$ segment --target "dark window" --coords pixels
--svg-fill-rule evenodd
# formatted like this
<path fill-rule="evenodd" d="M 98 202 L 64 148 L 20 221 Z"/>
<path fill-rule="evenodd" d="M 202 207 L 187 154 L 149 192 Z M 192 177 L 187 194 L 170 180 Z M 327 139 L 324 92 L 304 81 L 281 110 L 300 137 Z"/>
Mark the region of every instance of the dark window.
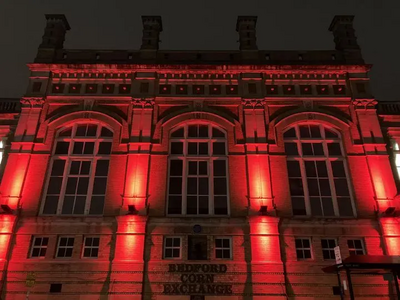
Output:
<path fill-rule="evenodd" d="M 186 95 L 188 93 L 188 89 L 187 85 L 176 85 L 176 94 L 181 94 Z"/>
<path fill-rule="evenodd" d="M 294 85 L 283 85 L 283 93 L 286 95 L 294 95 L 295 93 L 295 89 Z"/>
<path fill-rule="evenodd" d="M 334 239 L 321 239 L 321 244 L 323 256 L 324 260 L 331 260 L 335 259 L 335 256 L 334 249 L 336 246 L 336 240 Z"/>
<path fill-rule="evenodd" d="M 141 82 L 140 85 L 140 93 L 148 93 L 149 91 L 149 82 Z"/>
<path fill-rule="evenodd" d="M 85 237 L 84 243 L 83 256 L 83 257 L 90 258 L 97 258 L 99 253 L 99 244 L 100 238 L 98 237 Z"/>
<path fill-rule="evenodd" d="M 311 252 L 311 244 L 310 239 L 306 238 L 307 239 L 300 238 L 299 239 L 295 239 L 296 255 L 298 260 L 312 259 Z"/>
<path fill-rule="evenodd" d="M 358 93 L 366 93 L 365 83 L 356 83 L 356 88 Z"/>
<path fill-rule="evenodd" d="M 334 94 L 338 95 L 342 95 L 346 94 L 346 90 L 344 85 L 334 85 L 333 88 Z"/>
<path fill-rule="evenodd" d="M 229 238 L 215 238 L 215 257 L 218 259 L 230 259 L 232 258 L 231 239 Z"/>
<path fill-rule="evenodd" d="M 229 95 L 237 95 L 238 93 L 238 86 L 236 85 L 227 85 L 226 88 L 226 94 Z"/>
<path fill-rule="evenodd" d="M 62 237 L 60 238 L 59 238 L 57 251 L 56 256 L 58 258 L 63 258 L 72 257 L 73 250 L 74 244 L 74 238 L 72 237 Z"/>
<path fill-rule="evenodd" d="M 351 240 L 348 240 L 347 242 L 349 250 L 349 254 L 352 255 L 362 255 L 366 254 L 366 252 L 364 246 L 363 240 L 359 239 L 355 239 Z"/>
<path fill-rule="evenodd" d="M 79 94 L 81 91 L 81 84 L 70 84 L 69 87 L 69 93 L 74 94 Z"/>
<path fill-rule="evenodd" d="M 300 85 L 300 93 L 305 95 L 309 95 L 312 94 L 312 89 L 311 85 Z"/>
<path fill-rule="evenodd" d="M 316 86 L 317 92 L 317 94 L 320 95 L 329 95 L 329 86 L 327 85 L 318 85 Z"/>
<path fill-rule="evenodd" d="M 192 89 L 192 93 L 195 94 L 199 95 L 203 95 L 205 90 L 204 89 L 204 85 L 193 85 Z"/>
<path fill-rule="evenodd" d="M 159 89 L 159 94 L 171 94 L 171 85 L 167 84 L 160 84 Z"/>
<path fill-rule="evenodd" d="M 208 259 L 207 250 L 207 236 L 188 236 L 188 260 L 206 260 Z"/>
<path fill-rule="evenodd" d="M 251 94 L 256 94 L 257 92 L 257 87 L 255 83 L 248 83 L 248 93 Z"/>
<path fill-rule="evenodd" d="M 66 84 L 53 84 L 52 87 L 52 93 L 63 93 L 65 85 Z"/>
<path fill-rule="evenodd" d="M 85 91 L 85 93 L 90 94 L 98 93 L 97 92 L 97 84 L 86 84 Z"/>
<path fill-rule="evenodd" d="M 102 91 L 103 94 L 112 94 L 114 93 L 114 89 L 115 85 L 113 84 L 103 84 Z"/>
<path fill-rule="evenodd" d="M 56 283 L 52 283 L 54 284 L 50 284 L 50 293 L 61 293 L 62 289 L 62 284 Z"/>
<path fill-rule="evenodd" d="M 49 238 L 47 237 L 33 237 L 31 248 L 31 252 L 30 257 L 35 258 L 41 258 L 45 257 L 48 245 Z"/>
<path fill-rule="evenodd" d="M 210 85 L 209 88 L 209 93 L 212 95 L 220 95 L 221 93 L 221 86 L 219 85 Z"/>
<path fill-rule="evenodd" d="M 267 95 L 274 95 L 278 94 L 278 86 L 276 85 L 266 85 L 266 91 Z"/>
<path fill-rule="evenodd" d="M 41 82 L 34 82 L 32 86 L 32 92 L 36 93 L 40 92 L 42 84 Z"/>
<path fill-rule="evenodd" d="M 181 258 L 181 238 L 179 237 L 165 237 L 164 242 L 164 259 L 174 259 Z"/>
<path fill-rule="evenodd" d="M 129 84 L 120 84 L 119 87 L 119 93 L 122 94 L 129 94 L 131 90 L 131 85 Z"/>

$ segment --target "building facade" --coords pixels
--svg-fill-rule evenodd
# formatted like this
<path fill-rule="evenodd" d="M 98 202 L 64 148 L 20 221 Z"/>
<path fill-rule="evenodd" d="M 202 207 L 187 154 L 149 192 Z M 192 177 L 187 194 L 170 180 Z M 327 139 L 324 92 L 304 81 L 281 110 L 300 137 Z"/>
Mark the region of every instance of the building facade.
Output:
<path fill-rule="evenodd" d="M 1 299 L 103 299 L 185 300 L 216 299 L 341 299 L 332 290 L 338 283 L 337 275 L 323 273 L 322 268 L 335 263 L 334 247 L 339 246 L 342 258 L 352 255 L 400 255 L 399 201 L 398 197 L 400 161 L 400 105 L 396 103 L 378 103 L 371 94 L 368 73 L 372 66 L 364 62 L 354 31 L 352 16 L 335 16 L 329 28 L 334 37 L 335 51 L 274 51 L 258 50 L 256 38 L 256 17 L 242 15 L 236 22 L 240 48 L 236 51 L 159 51 L 159 38 L 163 29 L 160 16 L 143 16 L 142 49 L 133 51 L 74 50 L 64 49 L 63 42 L 70 27 L 64 15 L 47 15 L 45 31 L 34 62 L 28 65 L 30 72 L 29 84 L 20 107 L 0 114 L 0 135 L 8 139 L 0 189 L 2 209 L 0 219 Z M 379 274 L 353 274 L 353 286 L 357 299 L 395 299 L 394 280 Z"/>

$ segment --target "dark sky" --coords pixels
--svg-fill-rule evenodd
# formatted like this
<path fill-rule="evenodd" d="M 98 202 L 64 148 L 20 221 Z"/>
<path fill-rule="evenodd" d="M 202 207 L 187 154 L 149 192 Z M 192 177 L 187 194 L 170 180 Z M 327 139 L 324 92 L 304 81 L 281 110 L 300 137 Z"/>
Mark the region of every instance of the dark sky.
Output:
<path fill-rule="evenodd" d="M 67 33 L 65 48 L 88 49 L 139 49 L 142 31 L 140 15 L 162 15 L 164 31 L 161 36 L 161 49 L 201 50 L 208 49 L 238 49 L 235 27 L 237 15 L 258 15 L 257 34 L 259 49 L 282 50 L 299 50 L 334 49 L 333 38 L 328 28 L 334 14 L 354 14 L 356 34 L 366 62 L 374 65 L 371 74 L 374 93 L 377 100 L 400 100 L 399 90 L 400 78 L 400 0 L 242 0 L 158 0 L 32 0 L 0 0 L 0 97 L 21 97 L 25 91 L 28 78 L 26 63 L 33 62 L 45 25 L 44 13 L 64 13 L 73 29 Z"/>

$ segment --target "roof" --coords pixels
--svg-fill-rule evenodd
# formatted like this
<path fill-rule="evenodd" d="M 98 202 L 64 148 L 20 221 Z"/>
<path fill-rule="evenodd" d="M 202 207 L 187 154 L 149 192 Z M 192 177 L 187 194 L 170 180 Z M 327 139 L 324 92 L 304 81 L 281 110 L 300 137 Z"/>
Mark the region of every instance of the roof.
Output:
<path fill-rule="evenodd" d="M 323 268 L 322 270 L 326 273 L 335 273 L 341 269 L 362 269 L 366 270 L 367 269 L 371 270 L 372 269 L 376 270 L 379 269 L 392 270 L 396 270 L 400 271 L 400 256 L 371 255 L 354 255 L 347 258 L 343 260 L 341 264 L 337 264 Z"/>

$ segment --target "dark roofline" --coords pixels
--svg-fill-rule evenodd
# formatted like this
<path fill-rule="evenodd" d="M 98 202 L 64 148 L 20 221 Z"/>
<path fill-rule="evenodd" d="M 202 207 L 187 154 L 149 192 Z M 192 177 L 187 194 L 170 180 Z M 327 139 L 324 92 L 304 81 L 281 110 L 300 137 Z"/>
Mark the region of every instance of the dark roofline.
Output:
<path fill-rule="evenodd" d="M 331 22 L 331 23 L 328 29 L 330 31 L 332 31 L 333 28 L 337 22 L 341 20 L 347 18 L 345 19 L 350 18 L 350 22 L 354 22 L 353 21 L 355 17 L 354 15 L 335 15 L 335 16 Z"/>
<path fill-rule="evenodd" d="M 239 22 L 242 20 L 248 19 L 252 19 L 255 23 L 256 26 L 257 22 L 257 18 L 259 17 L 255 16 L 238 16 L 236 24 L 236 31 L 238 31 L 239 27 Z"/>
<path fill-rule="evenodd" d="M 66 30 L 70 30 L 71 28 L 69 24 L 65 15 L 63 14 L 45 14 L 45 16 L 46 20 L 53 19 L 57 19 L 61 20 L 64 24 L 66 28 Z"/>

